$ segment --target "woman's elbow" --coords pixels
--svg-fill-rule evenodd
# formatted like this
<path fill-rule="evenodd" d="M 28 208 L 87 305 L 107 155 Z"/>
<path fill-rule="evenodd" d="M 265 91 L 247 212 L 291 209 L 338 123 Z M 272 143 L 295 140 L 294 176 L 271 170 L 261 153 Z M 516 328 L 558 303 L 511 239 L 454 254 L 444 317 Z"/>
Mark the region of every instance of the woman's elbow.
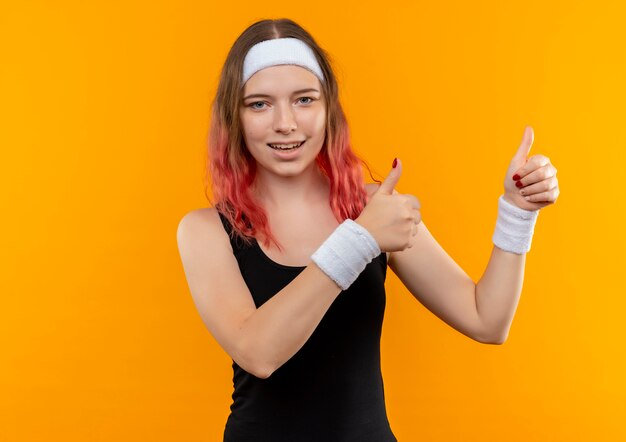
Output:
<path fill-rule="evenodd" d="M 233 360 L 241 369 L 254 376 L 261 379 L 267 379 L 274 371 L 266 362 L 262 356 L 262 353 L 259 349 L 257 343 L 250 343 L 246 340 L 241 340 L 236 351 L 232 352 L 231 356 Z"/>
<path fill-rule="evenodd" d="M 485 344 L 494 345 L 501 345 L 505 343 L 508 337 L 508 330 L 506 332 L 494 335 L 488 335 L 474 336 L 474 340 L 481 343 Z"/>

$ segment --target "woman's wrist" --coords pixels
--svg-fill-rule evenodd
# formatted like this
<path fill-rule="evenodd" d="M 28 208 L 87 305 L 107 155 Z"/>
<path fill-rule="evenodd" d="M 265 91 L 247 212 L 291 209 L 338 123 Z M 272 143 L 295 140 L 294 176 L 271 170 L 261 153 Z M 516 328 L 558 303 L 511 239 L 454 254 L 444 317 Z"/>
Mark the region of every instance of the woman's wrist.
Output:
<path fill-rule="evenodd" d="M 357 278 L 369 263 L 382 252 L 374 238 L 365 227 L 350 219 L 346 219 L 311 256 L 312 261 L 345 291 Z"/>
<path fill-rule="evenodd" d="M 501 195 L 498 199 L 498 215 L 494 232 L 492 238 L 493 243 L 501 249 L 512 253 L 519 254 L 527 253 L 530 249 L 535 226 L 538 215 L 538 211 L 531 211 L 520 208 L 510 202 Z"/>

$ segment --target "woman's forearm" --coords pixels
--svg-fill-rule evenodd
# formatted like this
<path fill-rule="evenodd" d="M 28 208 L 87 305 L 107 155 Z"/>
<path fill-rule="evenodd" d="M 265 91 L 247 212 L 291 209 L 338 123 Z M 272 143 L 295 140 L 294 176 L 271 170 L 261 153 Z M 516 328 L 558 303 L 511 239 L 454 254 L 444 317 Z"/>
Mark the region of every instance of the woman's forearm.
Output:
<path fill-rule="evenodd" d="M 487 330 L 494 336 L 494 342 L 502 343 L 506 340 L 521 294 L 523 283 L 526 254 L 517 254 L 505 251 L 494 246 L 487 268 L 476 286 L 476 301 L 478 314 Z"/>
<path fill-rule="evenodd" d="M 242 353 L 247 356 L 251 366 L 256 367 L 255 374 L 265 379 L 297 353 L 310 337 L 342 289 L 319 268 L 315 263 L 311 262 L 295 279 L 257 309 L 244 323 L 242 334 L 243 336 Z"/>

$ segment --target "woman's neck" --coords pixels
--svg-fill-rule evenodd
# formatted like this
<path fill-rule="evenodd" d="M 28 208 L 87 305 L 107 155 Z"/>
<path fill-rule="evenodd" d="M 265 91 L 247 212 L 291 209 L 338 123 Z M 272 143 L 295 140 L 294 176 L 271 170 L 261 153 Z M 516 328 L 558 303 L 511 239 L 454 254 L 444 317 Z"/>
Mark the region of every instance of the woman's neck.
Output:
<path fill-rule="evenodd" d="M 328 178 L 320 171 L 315 164 L 308 171 L 296 176 L 279 176 L 274 174 L 260 173 L 257 169 L 257 174 L 255 182 L 256 186 L 256 194 L 259 201 L 265 209 L 275 211 L 293 208 L 295 209 L 321 203 L 328 203 L 330 186 Z"/>

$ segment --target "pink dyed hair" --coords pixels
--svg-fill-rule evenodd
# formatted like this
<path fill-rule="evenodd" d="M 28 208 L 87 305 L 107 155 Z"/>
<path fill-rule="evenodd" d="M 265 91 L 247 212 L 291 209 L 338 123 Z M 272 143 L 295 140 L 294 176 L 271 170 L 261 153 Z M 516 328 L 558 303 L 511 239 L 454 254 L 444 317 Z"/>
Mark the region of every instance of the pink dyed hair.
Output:
<path fill-rule="evenodd" d="M 209 133 L 209 143 L 205 179 L 205 196 L 211 201 L 207 191 L 211 184 L 215 200 L 214 207 L 225 216 L 233 227 L 233 234 L 239 236 L 248 246 L 256 236 L 260 236 L 266 247 L 273 243 L 282 251 L 281 246 L 271 231 L 265 211 L 256 201 L 251 190 L 256 174 L 256 162 L 245 146 L 239 113 L 243 92 L 241 87 L 243 60 L 249 49 L 258 42 L 276 38 L 293 37 L 304 41 L 313 51 L 324 75 L 325 81 L 321 84 L 326 107 L 326 135 L 323 147 L 316 159 L 317 167 L 330 179 L 330 206 L 338 222 L 358 217 L 368 201 L 360 161 L 371 172 L 367 163 L 353 152 L 350 143 L 348 123 L 339 101 L 337 81 L 330 64 L 328 55 L 301 26 L 289 19 L 260 20 L 251 25 L 238 37 L 228 54 L 223 67 L 216 95 L 212 103 L 212 115 Z"/>

